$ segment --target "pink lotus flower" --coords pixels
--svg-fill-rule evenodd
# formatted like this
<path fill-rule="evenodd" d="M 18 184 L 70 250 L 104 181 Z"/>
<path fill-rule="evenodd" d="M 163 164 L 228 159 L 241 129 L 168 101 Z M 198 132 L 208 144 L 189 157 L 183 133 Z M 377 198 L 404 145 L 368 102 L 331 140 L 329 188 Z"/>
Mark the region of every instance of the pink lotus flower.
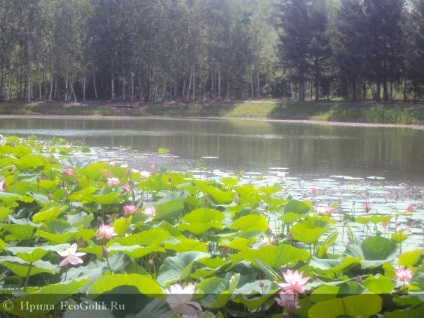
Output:
<path fill-rule="evenodd" d="M 389 226 L 390 222 L 391 221 L 383 221 L 382 220 L 381 225 L 385 227 Z"/>
<path fill-rule="evenodd" d="M 113 178 L 108 178 L 107 181 L 107 185 L 110 186 L 117 185 L 121 182 L 120 181 L 118 178 L 112 177 Z"/>
<path fill-rule="evenodd" d="M 156 215 L 156 211 L 154 207 L 152 206 L 150 206 L 146 208 L 142 213 L 149 217 L 154 218 Z"/>
<path fill-rule="evenodd" d="M 194 293 L 195 287 L 193 284 L 188 284 L 184 289 L 178 284 L 174 284 L 170 286 L 170 290 L 166 290 L 165 293 L 168 294 L 167 301 L 169 305 L 173 312 L 181 315 L 184 317 L 197 317 L 197 310 L 202 310 L 200 305 L 196 302 L 191 301 Z"/>
<path fill-rule="evenodd" d="M 73 169 L 72 169 L 68 167 L 68 168 L 65 169 L 65 175 L 70 176 L 74 175 L 73 174 Z"/>
<path fill-rule="evenodd" d="M 3 192 L 4 191 L 6 187 L 6 183 L 5 180 L 1 180 L 0 183 L 0 192 Z"/>
<path fill-rule="evenodd" d="M 272 236 L 267 237 L 263 237 L 261 240 L 262 244 L 265 245 L 273 245 L 275 244 L 275 240 L 274 236 L 270 235 Z"/>
<path fill-rule="evenodd" d="M 414 211 L 414 207 L 411 205 L 410 205 L 406 208 L 406 212 L 407 211 L 411 213 Z"/>
<path fill-rule="evenodd" d="M 114 231 L 114 227 L 109 225 L 101 224 L 99 229 L 98 232 L 96 239 L 99 240 L 103 238 L 111 239 L 112 237 L 117 235 Z"/>
<path fill-rule="evenodd" d="M 140 177 L 143 178 L 149 178 L 151 174 L 149 171 L 140 171 Z"/>
<path fill-rule="evenodd" d="M 125 205 L 124 208 L 124 214 L 126 215 L 130 214 L 134 214 L 137 210 L 138 208 L 134 205 Z"/>
<path fill-rule="evenodd" d="M 317 188 L 313 187 L 312 189 L 311 187 L 311 193 L 314 195 L 316 195 L 318 191 Z"/>
<path fill-rule="evenodd" d="M 66 258 L 60 262 L 59 267 L 63 267 L 69 264 L 74 265 L 83 264 L 83 260 L 79 257 L 84 255 L 87 253 L 80 253 L 82 252 L 77 253 L 77 245 L 78 244 L 74 243 L 64 251 L 63 252 L 59 251 L 56 252 L 62 257 Z"/>
<path fill-rule="evenodd" d="M 322 213 L 327 214 L 333 214 L 334 212 L 334 208 L 330 206 L 325 206 L 327 207 L 317 207 L 316 210 L 318 214 Z"/>
<path fill-rule="evenodd" d="M 298 294 L 292 293 L 286 293 L 280 290 L 279 294 L 279 298 L 274 298 L 279 306 L 284 307 L 285 307 L 291 312 L 295 311 L 297 309 L 301 308 L 298 302 Z"/>
<path fill-rule="evenodd" d="M 286 176 L 286 172 L 278 172 L 277 175 L 277 177 L 283 180 L 284 180 Z"/>
<path fill-rule="evenodd" d="M 364 207 L 365 212 L 367 212 L 368 213 L 371 209 L 371 205 L 368 201 L 363 207 Z"/>
<path fill-rule="evenodd" d="M 108 165 L 112 167 L 116 166 L 116 163 L 113 161 L 109 162 Z"/>
<path fill-rule="evenodd" d="M 395 277 L 396 280 L 405 282 L 410 282 L 412 278 L 412 270 L 408 268 L 402 269 L 404 268 L 397 268 L 395 271 L 396 274 Z"/>
<path fill-rule="evenodd" d="M 235 193 L 234 198 L 235 203 L 239 203 L 240 202 L 240 198 L 238 194 L 236 194 Z"/>
<path fill-rule="evenodd" d="M 122 187 L 125 191 L 130 192 L 131 192 L 131 188 L 130 185 L 125 185 Z"/>
<path fill-rule="evenodd" d="M 283 274 L 286 283 L 280 283 L 279 286 L 287 293 L 293 293 L 296 291 L 299 293 L 304 293 L 305 291 L 305 286 L 306 282 L 312 277 L 307 277 L 303 278 L 302 276 L 303 272 L 298 273 L 298 271 L 292 272 L 291 270 L 287 270 L 287 272 Z"/>

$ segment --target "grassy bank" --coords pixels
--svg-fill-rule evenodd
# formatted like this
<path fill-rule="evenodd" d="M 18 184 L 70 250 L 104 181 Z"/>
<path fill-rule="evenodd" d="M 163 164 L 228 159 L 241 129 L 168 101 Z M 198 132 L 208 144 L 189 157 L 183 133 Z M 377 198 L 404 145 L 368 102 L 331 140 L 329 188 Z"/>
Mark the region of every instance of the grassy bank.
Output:
<path fill-rule="evenodd" d="M 424 105 L 411 103 L 395 102 L 385 105 L 368 102 L 327 101 L 317 102 L 308 101 L 304 102 L 273 100 L 274 101 L 233 101 L 211 102 L 173 103 L 140 103 L 97 101 L 84 104 L 76 103 L 50 103 L 34 102 L 30 103 L 16 102 L 0 102 L 0 115 L 54 115 L 73 116 L 77 115 L 88 116 L 152 116 L 175 117 L 208 117 L 243 118 L 330 121 L 374 123 L 420 124 L 424 124 Z"/>

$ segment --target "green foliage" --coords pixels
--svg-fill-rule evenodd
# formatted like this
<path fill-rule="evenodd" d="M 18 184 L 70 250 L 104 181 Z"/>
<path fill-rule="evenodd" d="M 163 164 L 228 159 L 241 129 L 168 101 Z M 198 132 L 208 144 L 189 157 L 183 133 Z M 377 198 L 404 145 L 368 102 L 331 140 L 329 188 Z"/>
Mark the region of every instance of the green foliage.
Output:
<path fill-rule="evenodd" d="M 34 167 L 27 163 L 14 170 L 12 177 L 7 170 L 0 170 L 0 181 L 7 178 L 7 186 L 0 194 L 0 280 L 6 300 L 2 299 L 0 310 L 22 317 L 40 317 L 57 314 L 57 304 L 63 302 L 71 304 L 82 300 L 119 299 L 120 293 L 135 294 L 142 304 L 133 315 L 173 316 L 167 301 L 169 292 L 177 283 L 183 288 L 193 284 L 195 289 L 192 301 L 202 306 L 202 316 L 207 317 L 225 312 L 230 316 L 242 315 L 244 310 L 271 316 L 277 310 L 276 299 L 289 269 L 309 278 L 305 288 L 310 295 L 299 294 L 300 308 L 296 310 L 295 315 L 315 317 L 351 315 L 367 316 L 389 311 L 393 315 L 403 310 L 414 315 L 422 301 L 408 296 L 424 290 L 422 248 L 405 252 L 396 259 L 397 245 L 405 239 L 400 232 L 388 239 L 382 236 L 371 236 L 360 240 L 349 226 L 350 243 L 344 251 L 330 252 L 330 247 L 339 244 L 340 232 L 331 229 L 338 223 L 331 216 L 315 215 L 313 202 L 281 197 L 282 185 L 265 185 L 260 179 L 246 185 L 240 178 L 199 180 L 188 174 L 160 171 L 142 178 L 138 172 L 127 176 L 126 169 L 110 167 L 103 161 L 74 167 L 70 158 L 77 147 L 63 151 L 64 140 L 51 141 L 49 150 L 44 143 L 30 145 L 21 139 L 12 137 L 7 139 L 9 144 L 26 145 L 18 149 L 1 148 L 13 162 L 37 153 L 37 158 L 55 156 L 55 171 L 40 174 L 38 163 Z M 379 226 L 380 222 L 390 220 L 390 215 L 371 215 L 349 219 L 359 224 Z M 412 282 L 397 281 L 395 263 L 411 271 Z M 30 314 L 19 306 L 21 299 L 33 305 L 41 301 L 54 306 L 35 309 Z M 105 176 L 118 179 L 121 185 L 131 180 L 132 196 L 119 186 L 109 185 Z M 138 209 L 132 214 L 124 214 L 123 206 L 134 203 Z M 64 168 L 71 168 L 79 182 L 70 182 Z M 281 222 L 288 224 L 292 238 L 278 228 Z M 144 215 L 146 206 L 155 208 L 156 215 Z M 113 226 L 113 232 L 102 232 L 105 226 Z M 384 295 L 388 307 L 383 307 L 380 293 Z M 75 247 L 78 261 L 69 254 Z M 12 311 L 7 311 L 9 303 L 16 305 Z M 314 253 L 310 252 L 306 244 L 314 247 Z M 236 192 L 240 198 L 235 202 Z"/>

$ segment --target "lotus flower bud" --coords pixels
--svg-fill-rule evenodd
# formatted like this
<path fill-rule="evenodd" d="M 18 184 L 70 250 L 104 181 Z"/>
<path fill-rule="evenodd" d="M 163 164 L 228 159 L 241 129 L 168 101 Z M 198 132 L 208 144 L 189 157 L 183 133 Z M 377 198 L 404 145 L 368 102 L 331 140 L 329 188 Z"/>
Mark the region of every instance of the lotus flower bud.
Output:
<path fill-rule="evenodd" d="M 103 245 L 102 248 L 102 256 L 106 258 L 107 258 L 109 253 L 106 247 Z"/>

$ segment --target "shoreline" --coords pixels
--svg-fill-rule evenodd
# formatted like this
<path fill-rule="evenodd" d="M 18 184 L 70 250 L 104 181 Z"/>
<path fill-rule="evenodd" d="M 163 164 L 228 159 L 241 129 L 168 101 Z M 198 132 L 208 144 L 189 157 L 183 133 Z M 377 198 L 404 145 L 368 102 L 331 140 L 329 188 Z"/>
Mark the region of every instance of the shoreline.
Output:
<path fill-rule="evenodd" d="M 325 125 L 332 126 L 355 127 L 364 127 L 387 128 L 407 128 L 419 130 L 424 130 L 424 125 L 412 124 L 381 123 L 346 122 L 322 120 L 288 119 L 257 118 L 245 117 L 228 117 L 206 116 L 192 116 L 182 117 L 160 116 L 131 116 L 127 115 L 117 116 L 119 115 L 111 116 L 98 116 L 92 115 L 88 116 L 84 115 L 48 115 L 34 114 L 32 115 L 0 115 L 0 118 L 56 118 L 78 118 L 90 120 L 100 120 L 98 119 L 111 120 L 117 119 L 134 120 L 150 119 L 161 120 L 202 120 L 206 121 L 211 120 L 225 120 L 229 121 L 233 120 L 240 121 L 249 121 L 272 122 L 280 123 L 303 124 Z"/>

